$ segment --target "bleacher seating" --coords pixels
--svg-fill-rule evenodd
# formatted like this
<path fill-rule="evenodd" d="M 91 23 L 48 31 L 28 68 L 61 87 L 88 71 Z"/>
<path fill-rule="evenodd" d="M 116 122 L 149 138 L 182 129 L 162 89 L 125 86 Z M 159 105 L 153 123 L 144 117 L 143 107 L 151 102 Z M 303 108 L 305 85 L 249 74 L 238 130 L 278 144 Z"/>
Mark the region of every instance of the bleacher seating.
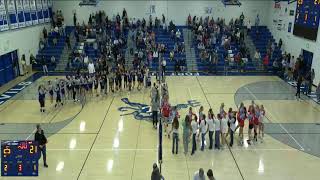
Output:
<path fill-rule="evenodd" d="M 49 71 L 53 71 L 55 69 L 56 65 L 59 61 L 63 50 L 65 45 L 65 41 L 66 37 L 64 36 L 59 35 L 53 32 L 51 32 L 48 36 L 48 43 L 43 49 L 39 50 L 39 51 L 36 57 L 37 64 L 35 64 L 33 65 L 33 69 L 42 71 L 42 69 L 41 60 L 43 56 L 45 60 L 46 60 L 48 69 Z M 51 61 L 51 57 L 54 56 L 55 58 L 55 64 L 52 64 Z M 53 39 L 56 38 L 57 38 L 57 43 L 55 46 L 53 43 Z"/>
<path fill-rule="evenodd" d="M 175 39 L 172 38 L 170 32 L 166 31 L 165 31 L 162 29 L 155 29 L 155 38 L 156 44 L 160 43 L 165 45 L 167 49 L 167 51 L 163 54 L 162 55 L 166 60 L 166 71 L 168 71 L 173 72 L 175 69 L 175 61 L 171 61 L 169 57 L 170 57 L 170 50 L 171 52 L 174 48 L 175 44 Z M 174 59 L 179 60 L 183 59 L 183 60 L 187 60 L 186 59 L 185 53 L 174 53 Z M 153 71 L 157 71 L 159 66 L 159 61 L 153 61 L 150 66 L 150 70 Z M 183 33 L 182 29 L 178 29 L 181 33 L 181 37 L 179 41 L 180 42 L 182 43 L 184 41 L 183 38 Z M 184 61 L 183 65 L 184 65 L 186 71 L 186 66 L 185 61 Z"/>
<path fill-rule="evenodd" d="M 257 48 L 260 53 L 262 58 L 266 56 L 267 52 L 267 47 L 270 40 L 273 43 L 275 43 L 275 48 L 270 59 L 269 65 L 268 69 L 271 69 L 273 61 L 277 59 L 282 53 L 275 42 L 275 41 L 271 33 L 267 27 L 265 26 L 253 26 L 251 29 L 250 36 L 252 39 L 256 48 Z M 257 35 L 257 31 L 259 32 Z"/>

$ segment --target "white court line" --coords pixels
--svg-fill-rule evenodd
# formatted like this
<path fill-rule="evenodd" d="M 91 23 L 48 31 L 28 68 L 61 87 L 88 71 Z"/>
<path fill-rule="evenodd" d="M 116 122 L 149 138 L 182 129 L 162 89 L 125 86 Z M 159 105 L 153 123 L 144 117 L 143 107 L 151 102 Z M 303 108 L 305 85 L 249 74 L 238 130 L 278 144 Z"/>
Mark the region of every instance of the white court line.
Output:
<path fill-rule="evenodd" d="M 264 148 L 260 149 L 254 148 L 255 149 L 243 148 L 231 148 L 232 150 L 239 151 L 299 151 L 299 150 L 292 148 Z M 93 149 L 90 151 L 157 151 L 158 149 L 159 148 L 155 149 L 118 149 L 107 148 L 103 149 Z M 58 149 L 47 149 L 47 151 L 88 151 L 91 149 L 74 149 L 60 148 L 62 149 L 56 148 Z M 214 151 L 208 150 L 207 152 L 213 153 L 216 152 L 223 152 L 221 151 Z M 172 150 L 169 148 L 163 150 L 170 152 Z"/>
<path fill-rule="evenodd" d="M 278 123 L 283 130 L 291 137 L 300 148 L 301 151 L 304 151 L 305 150 L 299 142 L 288 132 L 286 128 L 283 127 L 281 123 L 280 123 L 274 118 L 273 118 L 274 122 L 275 120 L 277 124 Z M 249 90 L 246 86 L 245 88 L 255 99 L 256 100 L 260 102 L 261 104 L 261 101 Z M 273 117 L 273 115 L 272 115 L 271 111 L 267 111 L 269 110 L 266 111 Z M 266 106 L 265 109 L 267 109 Z M 270 118 L 269 121 L 271 121 Z"/>

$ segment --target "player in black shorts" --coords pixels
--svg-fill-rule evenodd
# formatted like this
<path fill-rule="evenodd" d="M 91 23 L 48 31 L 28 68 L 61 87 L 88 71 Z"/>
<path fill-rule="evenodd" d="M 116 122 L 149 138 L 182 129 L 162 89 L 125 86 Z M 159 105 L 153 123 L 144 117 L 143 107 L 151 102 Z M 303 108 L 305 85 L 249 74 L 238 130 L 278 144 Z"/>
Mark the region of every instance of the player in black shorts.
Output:
<path fill-rule="evenodd" d="M 42 85 L 41 84 L 38 88 L 38 99 L 40 106 L 40 112 L 45 112 L 45 97 L 46 91 L 44 86 Z"/>
<path fill-rule="evenodd" d="M 57 84 L 54 90 L 56 94 L 56 102 L 55 107 L 58 107 L 59 105 L 63 106 L 63 104 L 61 100 L 61 95 L 60 86 L 58 85 Z"/>
<path fill-rule="evenodd" d="M 124 78 L 124 88 L 125 90 L 128 86 L 128 75 L 126 70 L 123 74 Z"/>
<path fill-rule="evenodd" d="M 130 92 L 132 88 L 132 83 L 133 77 L 132 79 L 132 74 L 130 71 L 128 74 L 128 87 Z"/>

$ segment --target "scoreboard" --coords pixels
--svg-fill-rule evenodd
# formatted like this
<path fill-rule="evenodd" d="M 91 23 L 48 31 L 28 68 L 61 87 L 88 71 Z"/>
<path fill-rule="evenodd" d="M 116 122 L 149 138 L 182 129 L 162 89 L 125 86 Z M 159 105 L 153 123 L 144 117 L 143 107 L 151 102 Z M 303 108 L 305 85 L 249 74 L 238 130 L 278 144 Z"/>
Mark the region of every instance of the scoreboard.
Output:
<path fill-rule="evenodd" d="M 320 0 L 297 0 L 296 14 L 295 19 L 293 33 L 294 35 L 302 37 L 307 39 L 316 41 L 318 32 L 320 13 Z"/>
<path fill-rule="evenodd" d="M 34 141 L 1 141 L 1 176 L 38 176 L 38 161 L 40 157 L 40 155 L 38 149 L 38 144 Z"/>

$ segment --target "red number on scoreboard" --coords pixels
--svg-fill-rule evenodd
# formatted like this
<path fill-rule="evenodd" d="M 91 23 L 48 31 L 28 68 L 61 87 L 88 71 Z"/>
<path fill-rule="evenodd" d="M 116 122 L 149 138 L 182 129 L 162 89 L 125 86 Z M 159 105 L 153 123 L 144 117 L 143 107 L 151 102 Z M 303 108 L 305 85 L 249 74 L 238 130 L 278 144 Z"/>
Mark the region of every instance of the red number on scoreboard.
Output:
<path fill-rule="evenodd" d="M 4 171 L 7 172 L 8 170 L 8 165 L 6 164 L 4 164 Z"/>
<path fill-rule="evenodd" d="M 21 172 L 22 172 L 23 169 L 22 164 L 18 164 L 18 171 Z"/>

